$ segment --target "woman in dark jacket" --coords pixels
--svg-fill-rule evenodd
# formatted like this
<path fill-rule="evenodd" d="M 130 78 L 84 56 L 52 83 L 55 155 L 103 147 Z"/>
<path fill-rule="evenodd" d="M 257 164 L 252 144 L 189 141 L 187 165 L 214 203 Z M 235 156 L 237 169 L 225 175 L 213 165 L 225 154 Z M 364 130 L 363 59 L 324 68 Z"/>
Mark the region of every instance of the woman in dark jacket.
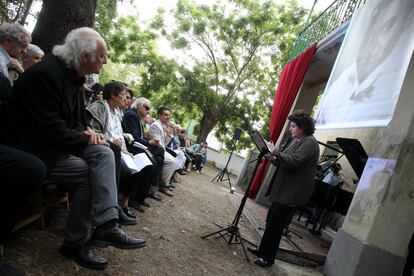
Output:
<path fill-rule="evenodd" d="M 316 165 L 319 157 L 319 146 L 317 141 L 313 136 L 315 127 L 313 119 L 306 113 L 302 111 L 296 111 L 288 117 L 290 124 L 289 129 L 291 133 L 291 138 L 283 145 L 275 149 L 269 157 L 278 168 L 276 171 L 269 188 L 267 195 L 270 195 L 272 204 L 268 211 L 265 230 L 259 248 L 251 251 L 258 256 L 254 263 L 262 267 L 271 266 L 274 262 L 284 228 L 289 225 L 294 214 L 296 207 L 304 205 L 308 200 L 312 193 L 314 185 L 314 177 Z"/>

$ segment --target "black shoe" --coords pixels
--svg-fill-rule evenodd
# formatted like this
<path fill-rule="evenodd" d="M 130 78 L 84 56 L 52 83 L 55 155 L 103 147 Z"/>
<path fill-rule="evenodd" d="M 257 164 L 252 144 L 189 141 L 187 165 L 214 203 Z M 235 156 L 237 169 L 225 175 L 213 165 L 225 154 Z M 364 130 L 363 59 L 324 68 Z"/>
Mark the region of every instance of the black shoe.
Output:
<path fill-rule="evenodd" d="M 118 223 L 114 223 L 116 224 L 111 227 L 107 228 L 105 226 L 101 226 L 95 229 L 91 241 L 92 244 L 97 247 L 103 247 L 112 246 L 123 249 L 133 249 L 147 246 L 144 240 L 130 237 L 123 231 Z"/>
<path fill-rule="evenodd" d="M 259 258 L 255 260 L 254 263 L 259 266 L 262 267 L 269 267 L 273 265 L 274 264 L 267 261 L 262 258 Z"/>
<path fill-rule="evenodd" d="M 258 249 L 250 248 L 248 246 L 247 250 L 251 253 L 256 256 L 259 256 L 259 250 Z"/>
<path fill-rule="evenodd" d="M 149 208 L 150 206 L 150 204 L 144 200 L 141 202 L 141 206 L 142 205 Z"/>
<path fill-rule="evenodd" d="M 119 220 L 119 224 L 124 225 L 136 225 L 137 223 L 137 222 L 134 218 L 130 217 L 126 214 L 124 213 L 123 209 L 119 207 L 118 210 Z"/>
<path fill-rule="evenodd" d="M 129 217 L 134 219 L 136 218 L 136 214 L 131 211 L 128 207 L 124 207 L 123 210 L 124 213 Z"/>
<path fill-rule="evenodd" d="M 130 200 L 128 204 L 128 206 L 129 206 L 142 213 L 145 212 L 145 209 L 141 206 L 139 202 L 135 200 Z"/>
<path fill-rule="evenodd" d="M 152 193 L 147 196 L 150 198 L 158 201 L 162 201 L 162 198 L 158 195 L 154 193 Z"/>
<path fill-rule="evenodd" d="M 73 260 L 81 266 L 93 269 L 105 269 L 108 263 L 106 259 L 95 254 L 95 253 L 90 245 L 86 245 L 81 247 L 68 247 L 64 245 L 60 247 L 59 252 L 65 257 Z"/>

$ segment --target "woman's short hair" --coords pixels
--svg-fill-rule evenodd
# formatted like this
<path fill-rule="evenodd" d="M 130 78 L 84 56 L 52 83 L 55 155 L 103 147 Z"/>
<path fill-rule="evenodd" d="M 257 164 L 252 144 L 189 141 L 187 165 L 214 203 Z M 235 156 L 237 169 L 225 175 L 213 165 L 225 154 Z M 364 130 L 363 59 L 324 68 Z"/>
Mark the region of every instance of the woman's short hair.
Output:
<path fill-rule="evenodd" d="M 30 42 L 31 36 L 29 32 L 23 28 L 20 24 L 14 23 L 5 23 L 0 25 L 0 43 L 2 43 L 6 41 L 6 39 L 12 39 L 17 41 L 21 43 L 23 43 L 25 38 L 28 37 Z"/>
<path fill-rule="evenodd" d="M 139 98 L 134 101 L 133 102 L 131 105 L 131 109 L 136 109 L 141 106 L 145 106 L 150 107 L 150 101 L 148 99 L 144 98 Z"/>
<path fill-rule="evenodd" d="M 63 45 L 55 45 L 52 51 L 54 55 L 60 57 L 65 63 L 69 67 L 77 67 L 80 63 L 80 58 L 83 53 L 96 53 L 97 45 L 97 41 L 100 40 L 104 42 L 104 40 L 100 34 L 94 30 L 90 28 L 86 27 L 80 27 L 82 28 L 75 29 L 68 33 L 66 37 Z M 96 59 L 96 55 L 92 55 L 92 60 Z"/>
<path fill-rule="evenodd" d="M 111 96 L 117 96 L 126 90 L 126 86 L 119 82 L 114 81 L 106 84 L 105 85 L 103 89 L 103 99 L 107 100 L 111 99 Z"/>
<path fill-rule="evenodd" d="M 309 114 L 302 110 L 295 110 L 290 116 L 289 114 L 288 120 L 295 123 L 300 129 L 302 129 L 305 135 L 310 135 L 314 134 L 315 130 L 315 122 L 314 120 Z"/>
<path fill-rule="evenodd" d="M 127 93 L 129 93 L 131 99 L 134 98 L 134 94 L 135 94 L 133 90 L 132 89 L 127 87 L 126 90 Z"/>
<path fill-rule="evenodd" d="M 42 56 L 44 55 L 44 51 L 39 47 L 38 46 L 33 44 L 29 44 L 27 48 L 27 55 L 31 57 L 36 56 L 34 55 L 41 54 Z"/>

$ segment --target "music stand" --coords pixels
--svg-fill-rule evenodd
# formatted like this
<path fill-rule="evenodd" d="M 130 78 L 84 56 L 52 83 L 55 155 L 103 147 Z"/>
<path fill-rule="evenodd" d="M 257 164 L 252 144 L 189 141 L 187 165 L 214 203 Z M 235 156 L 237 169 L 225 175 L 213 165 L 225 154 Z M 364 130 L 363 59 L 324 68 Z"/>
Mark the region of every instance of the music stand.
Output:
<path fill-rule="evenodd" d="M 229 182 L 229 186 L 231 189 L 232 185 L 230 180 L 230 176 L 228 170 L 228 166 L 232 157 L 235 147 L 235 141 L 233 141 L 233 144 L 229 157 L 225 166 L 219 174 L 218 174 L 210 181 L 213 182 L 216 180 L 218 181 L 216 182 L 223 181 L 227 181 Z M 224 177 L 226 174 L 227 178 L 225 180 Z"/>
<path fill-rule="evenodd" d="M 237 212 L 232 222 L 229 226 L 224 228 L 216 223 L 221 229 L 205 235 L 200 238 L 204 239 L 214 235 L 218 235 L 226 241 L 228 245 L 235 244 L 239 244 L 241 245 L 247 261 L 250 262 L 250 260 L 247 253 L 243 242 L 246 242 L 256 247 L 258 246 L 242 237 L 240 233 L 240 229 L 238 225 L 245 205 L 248 197 L 248 194 L 252 184 L 259 165 L 261 162 L 264 155 L 271 151 L 270 150 L 266 142 L 258 131 L 254 131 L 249 133 L 249 134 L 259 150 L 259 154 L 256 165 L 249 183 L 244 194 Z M 229 235 L 228 239 L 226 239 L 226 235 Z"/>

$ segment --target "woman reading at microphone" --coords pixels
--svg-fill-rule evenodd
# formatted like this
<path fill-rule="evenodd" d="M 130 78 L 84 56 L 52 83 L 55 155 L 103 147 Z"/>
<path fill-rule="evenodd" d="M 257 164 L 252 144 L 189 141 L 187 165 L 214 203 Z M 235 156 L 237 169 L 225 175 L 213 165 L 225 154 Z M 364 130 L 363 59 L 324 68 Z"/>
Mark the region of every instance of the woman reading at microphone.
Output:
<path fill-rule="evenodd" d="M 313 119 L 308 114 L 301 110 L 297 110 L 287 118 L 290 122 L 289 129 L 291 136 L 285 143 L 265 156 L 270 159 L 272 163 L 278 167 L 274 175 L 267 191 L 266 195 L 270 197 L 272 204 L 268 211 L 266 222 L 266 227 L 258 250 L 248 248 L 251 252 L 259 257 L 253 262 L 259 266 L 264 267 L 273 265 L 282 236 L 284 228 L 289 225 L 294 214 L 295 208 L 303 205 L 307 202 L 311 195 L 314 187 L 314 177 L 316 165 L 319 157 L 319 146 L 317 141 L 313 136 L 315 129 L 315 124 Z M 273 144 L 270 145 L 274 148 Z"/>

